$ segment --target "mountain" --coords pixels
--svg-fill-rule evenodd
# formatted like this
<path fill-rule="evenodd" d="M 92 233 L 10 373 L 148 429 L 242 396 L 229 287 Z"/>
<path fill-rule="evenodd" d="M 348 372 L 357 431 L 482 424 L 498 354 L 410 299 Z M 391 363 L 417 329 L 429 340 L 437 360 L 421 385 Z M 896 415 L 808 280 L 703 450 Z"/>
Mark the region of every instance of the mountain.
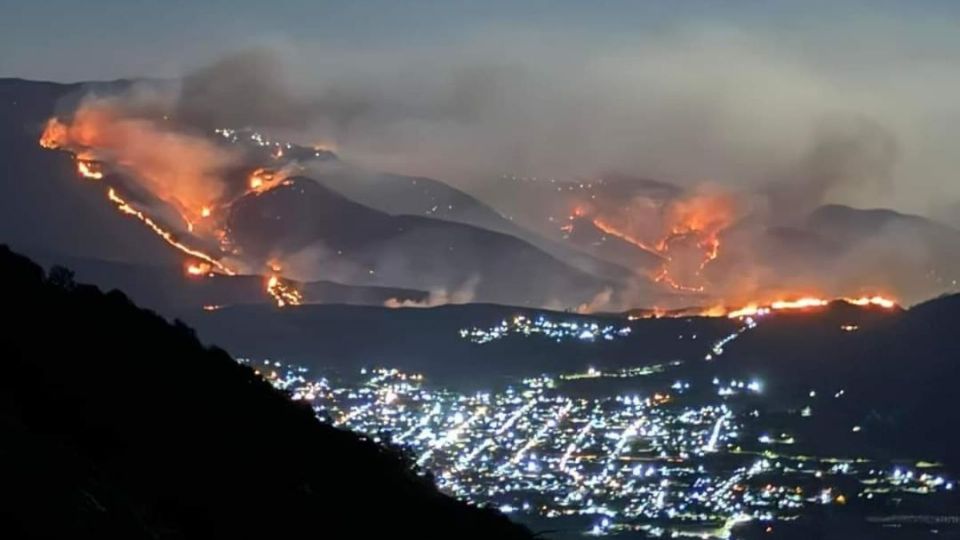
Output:
<path fill-rule="evenodd" d="M 0 240 L 20 248 L 40 249 L 69 255 L 132 263 L 171 265 L 181 263 L 180 259 L 143 227 L 130 227 L 127 219 L 113 210 L 99 190 L 92 190 L 82 182 L 77 181 L 74 162 L 65 153 L 46 151 L 36 143 L 46 119 L 57 110 L 58 105 L 69 106 L 70 99 L 76 99 L 90 86 L 78 84 L 68 85 L 0 78 L 0 162 L 3 166 L 0 183 Z M 105 83 L 96 87 L 109 88 L 111 84 Z M 125 83 L 121 81 L 112 85 L 122 87 Z"/>
<path fill-rule="evenodd" d="M 831 266 L 852 269 L 855 274 L 874 277 L 909 302 L 921 301 L 946 291 L 957 291 L 960 280 L 960 230 L 924 217 L 901 213 L 886 209 L 860 209 L 839 205 L 826 205 L 812 212 L 801 226 L 803 230 L 819 239 L 826 249 L 822 250 L 819 263 L 822 268 Z"/>
<path fill-rule="evenodd" d="M 720 374 L 748 373 L 765 381 L 771 392 L 788 401 L 811 405 L 814 411 L 823 410 L 841 432 L 849 433 L 851 425 L 862 426 L 861 443 L 872 449 L 885 450 L 893 457 L 924 455 L 943 460 L 954 467 L 960 465 L 960 438 L 952 427 L 960 421 L 960 413 L 955 405 L 955 388 L 960 382 L 960 343 L 955 339 L 956 328 L 960 327 L 960 294 L 934 299 L 907 310 L 862 309 L 839 302 L 815 314 L 778 314 L 763 321 L 753 330 L 729 345 Z M 809 439 L 837 445 L 830 433 L 822 432 Z M 810 391 L 816 392 L 818 397 L 811 400 Z M 832 397 L 842 390 L 841 399 Z"/>
<path fill-rule="evenodd" d="M 842 241 L 857 241 L 886 232 L 891 229 L 900 229 L 905 232 L 915 234 L 934 241 L 952 243 L 955 248 L 960 246 L 960 231 L 925 217 L 897 212 L 889 209 L 860 209 L 842 205 L 832 204 L 822 206 L 813 211 L 806 220 L 806 229 Z"/>
<path fill-rule="evenodd" d="M 609 285 L 607 281 L 570 265 L 515 237 L 467 224 L 415 216 L 393 216 L 360 204 L 332 190 L 301 178 L 297 183 L 260 197 L 250 196 L 236 205 L 241 216 L 232 220 L 244 249 L 255 256 L 272 257 L 269 248 L 297 257 L 304 281 L 331 281 L 345 284 L 431 291 L 435 298 L 475 299 L 536 305 L 552 304 L 572 307 L 587 302 Z M 60 107 L 69 110 L 90 85 L 61 85 L 9 79 L 0 81 L 0 158 L 6 166 L 0 182 L 0 239 L 20 248 L 82 258 L 170 269 L 183 263 L 178 254 L 146 228 L 132 223 L 105 200 L 104 192 L 76 179 L 76 165 L 66 153 L 43 150 L 36 142 L 45 120 Z M 245 130 L 210 135 L 263 152 L 284 150 L 327 162 L 337 161 L 332 154 L 301 147 L 276 146 Z M 366 299 L 368 295 L 336 294 L 336 298 L 351 297 Z M 246 297 L 243 293 L 225 303 L 244 302 Z M 291 238 L 271 237 L 265 234 L 291 234 Z M 99 89 L 107 92 L 113 87 L 100 84 Z M 382 303 L 378 294 L 368 296 Z"/>
<path fill-rule="evenodd" d="M 415 475 L 408 457 L 355 435 L 319 423 L 310 409 L 295 404 L 221 350 L 204 347 L 183 323 L 171 324 L 153 313 L 138 308 L 119 292 L 105 294 L 93 287 L 74 283 L 66 270 L 57 270 L 45 275 L 39 266 L 3 247 L 0 251 L 6 324 L 0 342 L 4 378 L 0 379 L 0 428 L 5 442 L 0 449 L 0 492 L 4 501 L 0 514 L 0 530 L 6 538 L 286 538 L 316 535 L 333 538 L 532 538 L 528 532 L 498 513 L 469 506 L 439 493 L 427 477 Z"/>
<path fill-rule="evenodd" d="M 573 268 L 515 237 L 469 225 L 418 216 L 392 215 L 367 207 L 305 177 L 296 177 L 265 193 L 249 195 L 233 204 L 229 224 L 232 236 L 247 256 L 266 260 L 272 257 L 295 258 L 318 276 L 331 276 L 341 281 L 364 285 L 385 285 L 433 291 L 439 290 L 469 300 L 539 306 L 551 303 L 574 307 L 596 295 L 606 285 L 603 281 Z"/>
<path fill-rule="evenodd" d="M 662 260 L 658 255 L 641 250 L 632 244 L 605 232 L 594 225 L 593 218 L 599 216 L 635 216 L 649 213 L 658 206 L 683 195 L 684 189 L 669 183 L 612 172 L 595 177 L 576 180 L 558 180 L 553 178 L 519 177 L 507 174 L 489 186 L 483 198 L 493 201 L 509 215 L 516 216 L 517 222 L 570 249 L 588 254 L 597 259 L 635 271 L 648 271 L 658 266 Z M 656 231 L 660 224 L 651 224 Z"/>
<path fill-rule="evenodd" d="M 612 261 L 620 265 L 640 271 L 649 272 L 658 267 L 665 260 L 662 256 L 650 250 L 642 249 L 626 240 L 613 234 L 609 234 L 594 224 L 592 218 L 586 217 L 577 217 L 567 222 L 571 226 L 569 231 L 565 236 L 566 241 L 585 250 L 606 261 Z"/>
<path fill-rule="evenodd" d="M 313 179 L 357 202 L 387 213 L 431 217 L 470 225 L 514 236 L 542 249 L 552 256 L 568 263 L 580 270 L 607 279 L 620 280 L 629 276 L 630 270 L 602 258 L 596 257 L 563 242 L 548 238 L 517 224 L 511 219 L 505 217 L 484 202 L 446 183 L 426 177 L 417 177 L 386 173 L 372 173 L 346 166 L 324 168 L 321 172 L 310 175 Z"/>

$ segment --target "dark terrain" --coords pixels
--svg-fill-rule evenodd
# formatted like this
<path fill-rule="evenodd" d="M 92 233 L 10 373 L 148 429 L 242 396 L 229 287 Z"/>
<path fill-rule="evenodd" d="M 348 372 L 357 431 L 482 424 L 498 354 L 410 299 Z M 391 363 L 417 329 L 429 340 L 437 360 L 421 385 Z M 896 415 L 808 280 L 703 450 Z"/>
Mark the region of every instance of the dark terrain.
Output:
<path fill-rule="evenodd" d="M 153 313 L 136 307 L 120 292 L 103 293 L 93 287 L 74 283 L 68 271 L 58 268 L 46 276 L 40 267 L 2 247 L 0 254 L 6 324 L 0 338 L 4 376 L 0 382 L 0 428 L 4 442 L 0 450 L 1 534 L 4 538 L 285 538 L 321 534 L 327 538 L 530 538 L 530 534 L 495 512 L 467 506 L 437 492 L 427 477 L 415 475 L 403 454 L 319 423 L 308 408 L 299 407 L 219 349 L 203 347 L 187 326 L 169 323 Z"/>

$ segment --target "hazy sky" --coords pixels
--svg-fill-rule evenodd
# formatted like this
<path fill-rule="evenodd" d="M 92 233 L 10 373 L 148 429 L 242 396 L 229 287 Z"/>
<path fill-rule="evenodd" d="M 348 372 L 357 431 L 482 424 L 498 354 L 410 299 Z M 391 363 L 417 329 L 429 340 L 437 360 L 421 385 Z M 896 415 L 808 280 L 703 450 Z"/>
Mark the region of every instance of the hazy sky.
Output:
<path fill-rule="evenodd" d="M 238 51 L 256 48 L 279 51 L 297 91 L 322 96 L 336 112 L 313 131 L 318 138 L 333 138 L 343 153 L 383 168 L 441 176 L 455 183 L 502 172 L 529 174 L 586 174 L 612 169 L 686 183 L 711 181 L 740 186 L 805 176 L 824 167 L 814 159 L 825 141 L 839 141 L 850 157 L 827 155 L 842 180 L 827 180 L 828 201 L 890 206 L 950 219 L 960 210 L 960 103 L 960 2 L 952 1 L 587 1 L 414 1 L 90 0 L 0 0 L 0 76 L 66 81 L 145 76 L 175 77 Z"/>
<path fill-rule="evenodd" d="M 3 0 L 0 39 L 0 75 L 63 81 L 140 76 L 175 75 L 232 50 L 253 44 L 290 43 L 320 51 L 393 51 L 431 47 L 454 47 L 489 32 L 541 34 L 566 44 L 590 48 L 625 41 L 629 43 L 647 34 L 667 35 L 683 27 L 702 24 L 731 26 L 779 36 L 787 43 L 818 48 L 823 40 L 853 47 L 878 44 L 858 43 L 858 35 L 866 26 L 887 25 L 890 40 L 924 43 L 901 43 L 906 53 L 916 46 L 955 43 L 960 5 L 953 1 L 793 1 L 668 1 L 482 0 L 476 1 L 436 0 L 327 1 L 323 0 L 116 0 Z M 883 50 L 897 49 L 895 43 L 887 43 Z"/>

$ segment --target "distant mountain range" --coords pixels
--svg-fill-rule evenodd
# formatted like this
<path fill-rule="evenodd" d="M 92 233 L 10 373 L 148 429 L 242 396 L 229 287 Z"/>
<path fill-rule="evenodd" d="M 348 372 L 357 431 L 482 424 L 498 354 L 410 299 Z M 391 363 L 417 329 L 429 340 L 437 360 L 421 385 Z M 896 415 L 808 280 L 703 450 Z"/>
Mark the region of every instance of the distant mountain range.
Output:
<path fill-rule="evenodd" d="M 318 263 L 317 277 L 354 285 L 370 285 L 418 289 L 467 299 L 535 305 L 551 304 L 573 307 L 588 301 L 610 284 L 606 279 L 573 267 L 518 237 L 465 223 L 420 216 L 395 216 L 367 207 L 304 177 L 293 186 L 283 186 L 274 192 L 237 203 L 232 225 L 246 252 L 258 256 L 293 255 L 303 250 L 310 250 L 303 260 Z M 3 79 L 0 83 L 0 158 L 8 165 L 0 187 L 4 195 L 1 221 L 5 241 L 24 248 L 51 254 L 170 268 L 178 263 L 178 256 L 143 227 L 133 226 L 104 201 L 102 192 L 77 180 L 73 162 L 64 154 L 46 151 L 37 145 L 37 138 L 44 122 L 60 104 L 81 92 L 84 87 Z M 510 224 L 466 195 L 433 181 L 432 187 L 451 205 L 451 201 L 471 209 L 476 221 L 500 222 L 501 228 L 509 228 Z M 397 200 L 394 210 L 413 209 L 411 201 L 399 195 L 403 189 L 380 196 L 380 200 Z M 329 258 L 316 260 L 315 254 L 338 254 Z M 228 303 L 244 302 L 243 296 Z"/>
<path fill-rule="evenodd" d="M 382 304 L 393 299 L 430 305 L 454 299 L 567 309 L 591 304 L 602 296 L 637 307 L 696 303 L 697 297 L 672 302 L 673 291 L 648 279 L 663 259 L 595 226 L 588 217 L 570 217 L 573 202 L 623 203 L 637 197 L 664 202 L 682 196 L 684 190 L 668 183 L 616 174 L 573 182 L 548 179 L 501 179 L 495 186 L 503 191 L 496 210 L 484 200 L 435 179 L 366 171 L 340 160 L 330 151 L 293 145 L 285 148 L 291 158 L 300 156 L 307 168 L 294 184 L 238 203 L 232 223 L 246 253 L 265 260 L 278 255 L 292 258 L 297 277 L 306 282 L 325 282 L 306 300 Z M 2 78 L 0 82 L 0 160 L 5 165 L 0 184 L 0 239 L 50 262 L 69 261 L 84 275 L 88 266 L 100 267 L 89 278 L 106 286 L 119 273 L 102 271 L 112 263 L 121 263 L 141 274 L 151 268 L 167 273 L 183 264 L 183 259 L 149 231 L 116 212 L 101 190 L 77 179 L 75 165 L 67 154 L 40 149 L 36 139 L 47 117 L 68 110 L 91 88 L 107 93 L 130 86 L 130 81 L 67 85 Z M 954 229 L 919 216 L 830 205 L 814 211 L 804 221 L 766 228 L 758 235 L 749 216 L 721 233 L 721 257 L 706 268 L 704 275 L 717 285 L 712 292 L 722 297 L 730 275 L 780 286 L 826 282 L 828 290 L 889 290 L 909 303 L 955 288 L 960 274 L 960 234 Z M 207 285 L 203 303 L 189 300 L 200 288 L 185 277 L 178 279 L 170 273 L 162 296 L 179 305 L 247 303 L 253 299 L 254 279 L 219 279 Z M 138 298 L 157 297 L 147 280 L 112 281 Z M 747 254 L 737 251 L 739 234 Z M 566 224 L 575 225 L 565 234 L 559 229 Z M 241 129 L 237 137 L 252 135 Z"/>

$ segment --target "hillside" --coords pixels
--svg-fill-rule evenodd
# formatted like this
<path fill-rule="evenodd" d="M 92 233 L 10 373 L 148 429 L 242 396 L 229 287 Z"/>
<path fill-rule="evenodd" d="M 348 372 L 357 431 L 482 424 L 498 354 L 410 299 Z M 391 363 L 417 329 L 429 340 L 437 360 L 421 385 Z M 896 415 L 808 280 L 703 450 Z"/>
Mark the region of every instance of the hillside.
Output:
<path fill-rule="evenodd" d="M 590 255 L 564 242 L 549 238 L 517 224 L 502 215 L 493 208 L 469 194 L 439 180 L 386 173 L 373 173 L 346 166 L 325 168 L 320 174 L 311 175 L 314 180 L 362 204 L 390 214 L 430 217 L 469 225 L 517 237 L 543 250 L 552 256 L 584 272 L 609 279 L 617 280 L 626 278 L 630 273 L 627 268 Z"/>
<path fill-rule="evenodd" d="M 265 261 L 273 256 L 289 257 L 305 251 L 312 254 L 310 265 L 317 276 L 331 276 L 339 281 L 357 284 L 401 287 L 425 290 L 464 291 L 462 296 L 480 301 L 538 306 L 553 303 L 574 307 L 589 300 L 606 286 L 603 281 L 575 269 L 516 237 L 468 225 L 419 216 L 391 215 L 357 203 L 332 190 L 305 177 L 295 177 L 283 185 L 257 196 L 247 196 L 233 205 L 229 225 L 234 238 L 248 257 L 259 257 Z"/>
<path fill-rule="evenodd" d="M 590 273 L 623 278 L 622 269 L 608 268 L 595 261 L 565 261 L 518 237 L 470 224 L 442 219 L 450 216 L 395 215 L 358 203 L 337 191 L 302 178 L 295 186 L 286 186 L 264 197 L 250 197 L 236 206 L 241 215 L 232 220 L 244 251 L 266 259 L 279 255 L 292 256 L 300 262 L 298 276 L 306 281 L 325 280 L 346 284 L 418 289 L 465 298 L 533 305 L 551 304 L 576 307 L 605 289 L 609 282 Z M 103 191 L 79 180 L 69 154 L 45 150 L 36 143 L 44 122 L 53 114 L 69 110 L 91 85 L 64 85 L 7 79 L 0 81 L 0 159 L 6 166 L 0 182 L 0 240 L 17 248 L 91 259 L 160 267 L 180 266 L 182 259 L 147 229 L 132 223 L 105 200 Z M 435 181 L 430 193 L 452 199 L 455 208 L 473 208 L 481 220 L 510 225 L 493 211 L 464 194 Z M 250 160 L 265 150 L 248 141 L 249 134 L 241 129 L 219 144 L 234 142 L 253 151 Z M 332 154 L 299 147 L 285 147 L 293 158 L 302 152 L 315 161 L 337 161 Z M 385 191 L 383 195 L 408 206 L 419 192 L 400 187 L 398 191 Z M 376 298 L 380 295 L 338 295 L 334 298 Z M 190 284 L 183 283 L 174 294 L 189 294 Z M 127 184 L 120 174 L 104 182 Z M 245 302 L 244 294 L 220 303 Z"/>
<path fill-rule="evenodd" d="M 960 415 L 955 405 L 955 390 L 960 381 L 960 345 L 954 336 L 960 324 L 960 294 L 931 300 L 905 311 L 890 313 L 837 304 L 819 315 L 787 314 L 769 318 L 742 339 L 730 345 L 721 373 L 747 373 L 766 381 L 771 391 L 788 401 L 830 408 L 832 419 L 842 426 L 862 425 L 866 444 L 896 456 L 922 454 L 944 460 L 953 466 L 960 464 L 960 439 L 952 427 L 960 423 Z M 822 396 L 816 400 L 805 399 L 812 389 Z M 842 331 L 841 325 L 855 325 L 858 330 L 853 332 Z M 829 397 L 844 390 L 844 399 L 837 401 Z"/>
<path fill-rule="evenodd" d="M 527 532 L 497 513 L 473 508 L 438 493 L 428 480 L 411 473 L 403 455 L 315 421 L 312 411 L 294 404 L 219 349 L 205 349 L 186 325 L 169 323 L 153 313 L 137 308 L 122 294 L 74 284 L 67 272 L 54 271 L 46 277 L 40 267 L 4 248 L 0 249 L 6 324 L 0 342 L 4 376 L 0 381 L 0 428 L 4 442 L 0 454 L 2 505 L 0 527 L 5 538 L 284 538 L 317 535 L 327 538 L 415 537 L 420 538 L 530 538 Z"/>
<path fill-rule="evenodd" d="M 36 143 L 44 122 L 71 95 L 78 96 L 88 85 L 76 84 L 68 85 L 0 78 L 0 160 L 3 164 L 3 172 L 0 176 L 0 240 L 19 249 L 30 246 L 64 254 L 135 263 L 179 264 L 183 261 L 142 227 L 130 227 L 127 219 L 105 203 L 103 193 L 77 181 L 74 162 L 65 153 L 46 151 Z"/>
<path fill-rule="evenodd" d="M 264 292 L 266 278 L 254 275 L 185 277 L 182 264 L 162 265 L 137 264 L 69 256 L 26 248 L 20 251 L 46 268 L 56 265 L 65 266 L 74 271 L 77 280 L 107 289 L 117 288 L 123 291 L 137 304 L 157 311 L 165 315 L 183 317 L 186 313 L 199 311 L 206 306 L 226 306 L 242 304 L 274 305 L 273 299 Z M 389 301 L 424 302 L 428 300 L 428 293 L 416 290 L 386 287 L 347 285 L 330 281 L 315 281 L 296 284 L 305 302 L 370 305 L 382 305 Z"/>

